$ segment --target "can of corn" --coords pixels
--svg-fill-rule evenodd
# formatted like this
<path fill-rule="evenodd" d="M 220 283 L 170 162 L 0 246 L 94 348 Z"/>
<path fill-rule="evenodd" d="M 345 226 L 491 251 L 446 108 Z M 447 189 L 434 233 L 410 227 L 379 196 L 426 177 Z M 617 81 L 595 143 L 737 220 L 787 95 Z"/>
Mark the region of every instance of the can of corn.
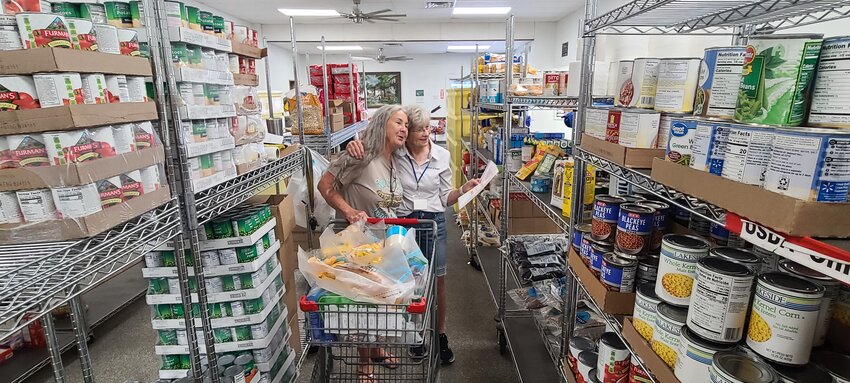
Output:
<path fill-rule="evenodd" d="M 755 274 L 753 270 L 745 265 L 717 257 L 709 256 L 703 258 L 698 261 L 695 284 L 687 316 L 687 324 L 691 331 L 708 340 L 724 343 L 734 343 L 740 341 L 742 337 Z"/>
<path fill-rule="evenodd" d="M 694 236 L 675 234 L 668 234 L 663 237 L 657 277 L 655 288 L 655 292 L 662 301 L 679 306 L 687 306 L 690 301 L 698 261 L 707 255 L 709 250 L 709 243 L 704 239 Z"/>
<path fill-rule="evenodd" d="M 679 342 L 681 334 L 681 330 L 685 324 L 687 316 L 687 309 L 674 306 L 663 302 L 658 304 L 656 318 L 655 327 L 650 345 L 653 351 L 671 368 L 675 366 L 680 346 Z"/>

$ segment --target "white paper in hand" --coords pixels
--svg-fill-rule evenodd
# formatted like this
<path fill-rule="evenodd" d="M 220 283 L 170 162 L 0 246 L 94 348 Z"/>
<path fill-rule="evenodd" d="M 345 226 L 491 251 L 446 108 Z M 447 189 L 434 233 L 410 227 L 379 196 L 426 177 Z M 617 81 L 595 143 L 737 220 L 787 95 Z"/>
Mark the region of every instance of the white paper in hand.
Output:
<path fill-rule="evenodd" d="M 469 191 L 461 195 L 458 200 L 459 208 L 463 208 L 485 189 L 492 179 L 499 173 L 497 165 L 490 160 L 481 176 L 479 184 Z"/>

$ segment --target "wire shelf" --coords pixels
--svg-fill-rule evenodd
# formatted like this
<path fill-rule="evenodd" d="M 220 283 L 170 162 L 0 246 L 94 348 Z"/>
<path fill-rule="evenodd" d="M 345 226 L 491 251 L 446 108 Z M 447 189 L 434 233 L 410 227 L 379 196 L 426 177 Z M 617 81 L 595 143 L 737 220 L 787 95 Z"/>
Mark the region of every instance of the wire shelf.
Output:
<path fill-rule="evenodd" d="M 285 178 L 302 169 L 304 160 L 304 149 L 300 148 L 283 158 L 278 159 L 261 167 L 204 191 L 196 193 L 197 218 L 199 224 L 205 223 L 220 214 L 242 203 L 258 193 L 270 187 Z"/>
<path fill-rule="evenodd" d="M 331 133 L 330 138 L 326 135 L 305 135 L 304 140 L 305 146 L 324 154 L 327 150 L 329 144 L 331 148 L 336 148 L 346 141 L 355 137 L 357 134 L 368 126 L 368 120 L 364 120 L 352 124 L 340 130 L 340 131 Z"/>
<path fill-rule="evenodd" d="M 551 97 L 523 96 L 525 97 L 513 96 L 509 98 L 513 106 L 543 107 L 556 108 L 563 108 L 578 107 L 578 97 L 557 96 Z"/>
<path fill-rule="evenodd" d="M 147 252 L 179 234 L 181 230 L 179 206 L 175 198 L 163 206 L 124 223 L 106 232 L 88 239 L 41 244 L 29 244 L 0 246 L 0 318 L 0 341 L 6 338 L 57 307 L 131 266 Z"/>
<path fill-rule="evenodd" d="M 524 194 L 554 222 L 564 233 L 568 233 L 570 225 L 568 220 L 562 215 L 562 210 L 550 204 L 548 199 L 543 199 L 550 195 L 547 193 L 535 193 L 530 190 L 530 183 L 518 179 L 514 176 L 510 174 L 510 181 L 515 186 Z"/>
<path fill-rule="evenodd" d="M 753 25 L 755 33 L 768 33 L 778 30 L 825 21 L 839 19 L 850 15 L 850 4 L 845 0 L 715 0 L 708 1 L 689 0 L 635 0 L 586 22 L 585 33 L 612 34 L 655 34 L 672 33 L 733 34 L 736 27 L 749 24 Z"/>

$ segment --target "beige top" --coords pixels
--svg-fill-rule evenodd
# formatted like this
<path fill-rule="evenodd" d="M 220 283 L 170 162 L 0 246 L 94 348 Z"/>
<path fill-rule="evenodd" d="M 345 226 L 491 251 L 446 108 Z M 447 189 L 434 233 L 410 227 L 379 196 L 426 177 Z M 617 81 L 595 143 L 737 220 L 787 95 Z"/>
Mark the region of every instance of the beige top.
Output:
<path fill-rule="evenodd" d="M 370 217 L 381 218 L 396 218 L 395 210 L 401 205 L 403 197 L 402 185 L 398 178 L 394 166 L 383 157 L 379 157 L 362 169 L 359 175 L 347 177 L 351 179 L 340 180 L 338 176 L 341 169 L 340 161 L 335 161 L 327 170 L 336 177 L 339 189 L 347 203 L 354 209 L 365 211 Z"/>

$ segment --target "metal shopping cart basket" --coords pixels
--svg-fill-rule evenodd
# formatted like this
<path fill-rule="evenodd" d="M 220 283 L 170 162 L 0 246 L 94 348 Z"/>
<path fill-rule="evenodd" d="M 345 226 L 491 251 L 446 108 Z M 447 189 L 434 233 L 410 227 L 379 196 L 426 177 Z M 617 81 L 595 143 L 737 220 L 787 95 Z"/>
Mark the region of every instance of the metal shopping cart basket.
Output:
<path fill-rule="evenodd" d="M 310 382 L 432 382 L 437 379 L 438 355 L 436 326 L 436 302 L 433 298 L 435 288 L 433 267 L 428 267 L 417 286 L 414 298 L 407 304 L 339 303 L 321 303 L 304 296 L 300 298 L 299 305 L 306 317 L 305 325 L 308 347 L 317 345 L 319 349 Z M 369 219 L 368 223 L 382 222 L 387 225 L 394 225 L 415 229 L 417 244 L 430 239 L 430 259 L 434 259 L 437 225 L 434 220 L 406 219 Z M 336 221 L 331 224 L 334 231 L 340 231 L 348 225 L 346 221 Z M 385 355 L 392 355 L 393 359 L 385 359 Z"/>

